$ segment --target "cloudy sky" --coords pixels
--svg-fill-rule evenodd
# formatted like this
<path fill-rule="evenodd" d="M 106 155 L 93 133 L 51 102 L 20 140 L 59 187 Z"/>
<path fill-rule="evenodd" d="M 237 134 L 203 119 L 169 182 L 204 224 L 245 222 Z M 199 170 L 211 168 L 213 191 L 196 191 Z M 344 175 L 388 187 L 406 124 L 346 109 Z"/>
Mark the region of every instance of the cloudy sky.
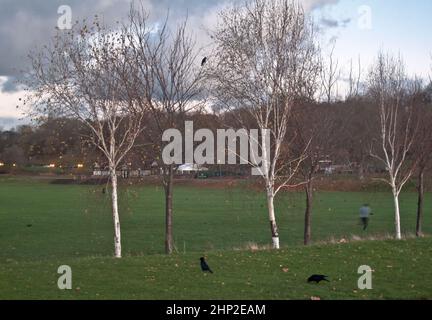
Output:
<path fill-rule="evenodd" d="M 432 20 L 430 16 L 432 12 L 432 0 L 301 0 L 300 1 L 320 26 L 323 48 L 330 48 L 335 40 L 335 53 L 341 66 L 347 66 L 350 60 L 361 58 L 363 69 L 367 69 L 379 50 L 402 54 L 405 59 L 409 73 L 427 77 L 430 73 L 432 61 Z M 44 44 L 52 34 L 60 16 L 58 10 L 61 5 L 70 6 L 74 20 L 91 17 L 95 14 L 103 16 L 105 21 L 109 23 L 125 17 L 129 8 L 130 0 L 0 0 L 0 128 L 8 128 L 23 122 L 21 113 L 16 108 L 19 98 L 23 96 L 23 92 L 16 82 L 21 70 L 26 68 L 26 56 L 31 49 Z M 183 19 L 187 15 L 189 19 L 189 24 L 201 43 L 208 41 L 206 30 L 211 28 L 217 21 L 217 13 L 232 0 L 143 0 L 155 24 L 165 14 L 169 7 L 171 20 Z"/>

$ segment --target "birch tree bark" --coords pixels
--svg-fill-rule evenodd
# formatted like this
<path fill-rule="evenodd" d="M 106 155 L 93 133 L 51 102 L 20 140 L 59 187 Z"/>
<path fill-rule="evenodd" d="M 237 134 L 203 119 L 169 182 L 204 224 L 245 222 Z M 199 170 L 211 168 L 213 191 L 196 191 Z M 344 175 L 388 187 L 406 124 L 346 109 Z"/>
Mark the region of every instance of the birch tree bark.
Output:
<path fill-rule="evenodd" d="M 110 166 L 111 191 L 112 208 L 112 212 L 114 228 L 114 245 L 115 257 L 120 258 L 122 254 L 121 245 L 121 235 L 120 220 L 118 208 L 118 196 L 117 175 L 114 166 Z"/>
<path fill-rule="evenodd" d="M 314 28 L 300 5 L 288 0 L 278 0 L 274 1 L 254 0 L 243 5 L 230 8 L 221 12 L 218 27 L 212 34 L 215 44 L 215 53 L 209 58 L 209 78 L 211 82 L 211 91 L 221 109 L 227 111 L 236 111 L 239 127 L 248 129 L 251 124 L 248 119 L 253 119 L 253 129 L 271 130 L 271 140 L 269 160 L 265 165 L 262 175 L 267 202 L 267 208 L 273 247 L 277 250 L 280 246 L 274 199 L 283 188 L 288 187 L 304 155 L 294 156 L 290 151 L 292 133 L 287 128 L 292 113 L 292 109 L 298 99 L 312 96 L 316 90 L 320 68 L 318 47 L 314 40 Z M 266 147 L 265 142 L 258 142 L 264 159 Z"/>
<path fill-rule="evenodd" d="M 382 163 L 385 167 L 388 173 L 388 178 L 382 180 L 390 185 L 392 192 L 394 204 L 394 213 L 395 235 L 396 239 L 402 239 L 399 197 L 403 187 L 409 180 L 413 174 L 416 166 L 416 160 L 410 161 L 409 154 L 412 150 L 413 144 L 415 140 L 418 123 L 413 115 L 414 105 L 413 100 L 418 93 L 419 87 L 418 81 L 409 81 L 405 73 L 404 64 L 401 58 L 396 59 L 390 56 L 380 53 L 377 60 L 370 73 L 369 90 L 377 108 L 377 113 L 380 123 L 380 135 L 376 141 L 377 146 L 372 148 L 371 155 Z M 380 152 L 375 152 L 377 148 Z"/>
<path fill-rule="evenodd" d="M 91 135 L 85 138 L 92 143 L 105 158 L 111 183 L 112 214 L 114 229 L 114 254 L 116 258 L 121 258 L 122 254 L 121 242 L 120 219 L 118 204 L 118 184 L 116 172 L 118 167 L 126 155 L 132 148 L 137 137 L 143 128 L 142 123 L 142 105 L 138 104 L 138 97 L 144 88 L 138 86 L 131 75 L 137 73 L 136 62 L 131 54 L 127 41 L 128 33 L 121 30 L 116 30 L 105 27 L 97 18 L 92 24 L 85 21 L 78 22 L 67 32 L 59 31 L 52 40 L 52 44 L 46 46 L 42 49 L 29 55 L 32 65 L 27 85 L 31 89 L 27 98 L 28 104 L 34 106 L 30 114 L 37 117 L 46 115 L 75 118 L 90 129 Z"/>

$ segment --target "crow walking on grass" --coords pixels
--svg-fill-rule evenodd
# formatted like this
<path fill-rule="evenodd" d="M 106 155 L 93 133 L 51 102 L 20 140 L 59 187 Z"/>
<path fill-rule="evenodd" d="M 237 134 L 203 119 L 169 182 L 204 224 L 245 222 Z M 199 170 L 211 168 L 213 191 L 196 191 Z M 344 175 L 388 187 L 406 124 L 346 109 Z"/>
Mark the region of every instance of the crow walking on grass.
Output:
<path fill-rule="evenodd" d="M 203 258 L 202 256 L 200 259 L 201 268 L 203 272 L 208 272 L 213 273 L 213 272 L 210 268 L 205 260 L 204 256 Z"/>
<path fill-rule="evenodd" d="M 328 278 L 328 276 L 322 275 L 312 275 L 312 276 L 308 278 L 308 283 L 312 282 L 316 282 L 317 284 L 321 282 L 321 281 L 325 281 L 330 282 L 327 278 Z"/>

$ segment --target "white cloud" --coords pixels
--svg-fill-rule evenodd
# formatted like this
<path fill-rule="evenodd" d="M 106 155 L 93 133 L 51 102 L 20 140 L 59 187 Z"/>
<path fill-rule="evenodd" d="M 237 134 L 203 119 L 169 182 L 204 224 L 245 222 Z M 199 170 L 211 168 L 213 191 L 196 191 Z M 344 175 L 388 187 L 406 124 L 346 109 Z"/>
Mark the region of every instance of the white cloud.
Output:
<path fill-rule="evenodd" d="M 0 117 L 9 117 L 18 118 L 24 116 L 21 110 L 17 109 L 17 107 L 20 103 L 19 99 L 24 97 L 25 91 L 21 90 L 13 92 L 4 92 L 0 90 Z M 0 88 L 6 83 L 7 79 L 6 77 L 0 77 Z"/>
<path fill-rule="evenodd" d="M 29 0 L 14 1 L 10 0 L 3 0 L 2 7 L 0 11 L 0 58 L 0 75 L 14 76 L 18 75 L 20 70 L 26 68 L 27 54 L 36 46 L 40 46 L 49 41 L 49 37 L 53 34 L 58 17 L 57 9 L 59 5 L 64 4 L 62 0 L 52 0 L 40 2 Z M 165 17 L 168 7 L 170 11 L 171 23 L 181 22 L 187 16 L 190 29 L 197 39 L 197 45 L 206 49 L 210 42 L 208 31 L 216 25 L 218 12 L 230 3 L 239 2 L 232 0 L 191 0 L 179 1 L 157 0 L 143 0 L 144 7 L 151 13 L 152 22 L 156 23 Z M 74 20 L 91 17 L 95 14 L 103 14 L 105 22 L 113 22 L 118 19 L 125 18 L 129 9 L 130 0 L 98 0 L 94 1 L 74 0 L 68 0 L 68 4 L 72 9 Z M 22 111 L 16 108 L 20 98 L 24 97 L 24 91 L 2 88 L 8 78 L 0 77 L 0 117 L 22 117 Z M 336 3 L 340 0 L 300 0 L 307 12 L 322 6 Z M 6 86 L 11 87 L 10 80 Z"/>

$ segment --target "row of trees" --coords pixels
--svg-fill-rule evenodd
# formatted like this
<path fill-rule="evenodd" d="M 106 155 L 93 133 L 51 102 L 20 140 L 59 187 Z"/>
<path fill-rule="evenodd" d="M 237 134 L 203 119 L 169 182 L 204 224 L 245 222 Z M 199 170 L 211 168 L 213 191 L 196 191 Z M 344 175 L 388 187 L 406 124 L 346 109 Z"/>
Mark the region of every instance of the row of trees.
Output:
<path fill-rule="evenodd" d="M 266 1 L 255 0 L 220 12 L 218 26 L 212 33 L 214 50 L 206 59 L 187 30 L 186 22 L 171 30 L 167 19 L 161 28 L 154 29 L 148 23 L 148 16 L 142 4 L 132 6 L 127 21 L 113 29 L 104 26 L 98 21 L 77 23 L 72 30 L 59 32 L 51 44 L 31 54 L 32 68 L 28 83 L 29 95 L 26 104 L 31 105 L 33 114 L 75 119 L 89 131 L 88 139 L 104 157 L 110 170 L 115 256 L 121 257 L 120 217 L 117 202 L 117 168 L 134 147 L 154 155 L 163 169 L 162 180 L 166 197 L 166 253 L 173 252 L 173 210 L 174 166 L 158 159 L 166 143 L 162 140 L 165 129 L 176 128 L 184 132 L 184 121 L 196 114 L 207 114 L 203 119 L 216 119 L 221 128 L 249 129 L 270 129 L 271 141 L 264 140 L 258 144 L 265 160 L 266 144 L 270 143 L 270 161 L 263 164 L 262 176 L 267 203 L 273 247 L 280 247 L 274 200 L 280 191 L 294 185 L 303 185 L 307 196 L 305 219 L 305 243 L 310 243 L 314 178 L 319 160 L 331 154 L 335 158 L 355 159 L 362 167 L 370 155 L 385 166 L 395 202 L 395 221 L 396 237 L 401 238 L 398 197 L 404 186 L 418 168 L 422 168 L 423 176 L 429 162 L 429 153 L 423 151 L 427 146 L 418 144 L 430 140 L 429 131 L 418 129 L 428 125 L 422 113 L 429 113 L 421 81 L 408 79 L 401 67 L 403 63 L 381 53 L 367 78 L 364 95 L 353 89 L 348 99 L 342 103 L 334 103 L 331 98 L 335 74 L 333 65 L 325 67 L 312 23 L 299 4 L 289 0 Z M 325 103 L 316 100 L 323 87 L 328 96 Z M 420 131 L 426 136 L 419 139 Z M 352 83 L 350 87 L 360 87 Z"/>
<path fill-rule="evenodd" d="M 85 138 L 89 132 L 77 121 L 73 119 L 48 118 L 34 125 L 23 125 L 11 130 L 0 130 L 0 160 L 4 165 L 9 167 L 15 164 L 18 168 L 24 166 L 35 166 L 46 165 L 54 163 L 58 166 L 67 167 L 72 167 L 80 163 L 91 163 L 97 161 L 98 155 L 93 146 L 86 143 L 87 139 Z"/>

